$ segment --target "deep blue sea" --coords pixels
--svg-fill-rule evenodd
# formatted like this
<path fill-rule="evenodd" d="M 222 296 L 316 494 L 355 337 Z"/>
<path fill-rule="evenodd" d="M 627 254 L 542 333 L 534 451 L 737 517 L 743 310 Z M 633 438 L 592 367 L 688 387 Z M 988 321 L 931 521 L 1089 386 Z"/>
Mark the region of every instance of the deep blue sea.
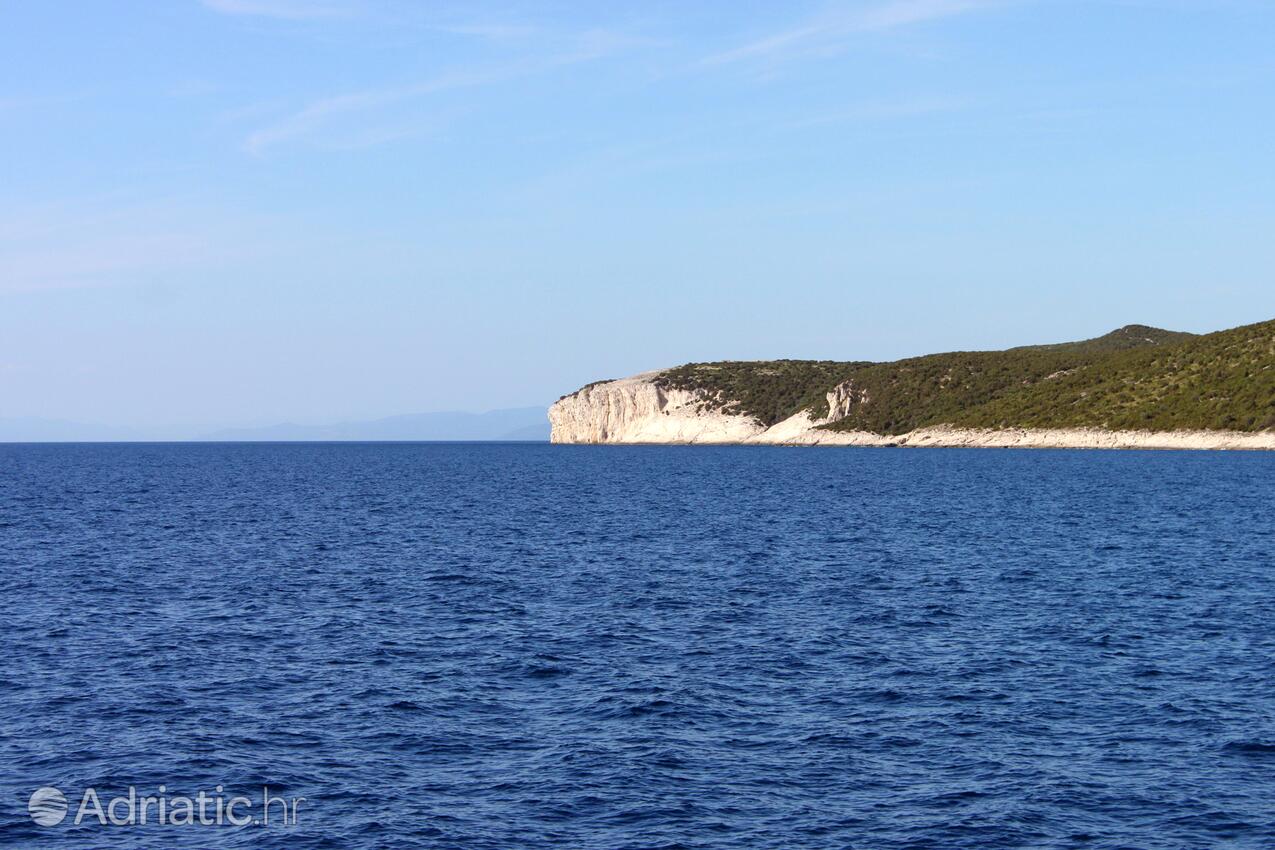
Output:
<path fill-rule="evenodd" d="M 554 446 L 539 444 L 0 445 L 0 845 L 24 848 L 864 848 L 1275 848 L 1275 454 L 1233 453 Z M 155 822 L 102 824 L 85 790 L 127 822 L 129 787 L 181 811 L 180 797 L 244 797 L 236 817 L 274 810 L 271 824 Z M 48 786 L 64 794 L 65 820 L 40 827 L 27 811 L 31 793 Z M 292 825 L 277 814 L 298 798 Z M 62 812 L 45 794 L 41 817 Z"/>

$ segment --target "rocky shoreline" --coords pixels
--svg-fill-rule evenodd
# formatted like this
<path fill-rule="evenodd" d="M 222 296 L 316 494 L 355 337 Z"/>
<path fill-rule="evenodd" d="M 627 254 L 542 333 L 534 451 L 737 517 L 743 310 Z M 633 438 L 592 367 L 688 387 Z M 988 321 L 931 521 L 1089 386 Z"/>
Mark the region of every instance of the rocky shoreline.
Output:
<path fill-rule="evenodd" d="M 853 446 L 1203 450 L 1275 450 L 1275 432 L 1199 431 L 1116 431 L 1097 428 L 1001 429 L 973 429 L 944 426 L 925 427 L 900 435 L 826 430 L 820 426 L 834 420 L 840 400 L 829 394 L 829 418 L 814 419 L 805 411 L 768 427 L 752 417 L 727 413 L 707 404 L 703 395 L 692 391 L 660 388 L 653 380 L 661 373 L 655 370 L 628 378 L 593 384 L 563 398 L 550 407 L 551 442 L 563 444 L 605 444 Z"/>

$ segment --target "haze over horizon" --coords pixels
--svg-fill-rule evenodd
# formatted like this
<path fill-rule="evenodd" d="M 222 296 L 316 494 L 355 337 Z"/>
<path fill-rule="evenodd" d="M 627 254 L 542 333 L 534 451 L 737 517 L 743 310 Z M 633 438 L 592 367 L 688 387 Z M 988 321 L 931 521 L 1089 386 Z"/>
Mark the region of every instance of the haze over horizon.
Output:
<path fill-rule="evenodd" d="M 8 4 L 0 42 L 11 71 L 0 87 L 7 178 L 0 202 L 0 419 L 32 417 L 143 427 L 366 420 L 419 411 L 504 409 L 540 405 L 589 381 L 695 360 L 792 358 L 892 360 L 907 355 L 1086 339 L 1132 322 L 1199 333 L 1275 318 L 1275 169 L 1270 168 L 1273 6 L 1253 1 L 1052 3 L 1047 0 L 885 0 L 761 5 L 624 3 L 601 9 L 549 3 L 416 4 L 402 0 L 157 0 L 125 5 Z"/>

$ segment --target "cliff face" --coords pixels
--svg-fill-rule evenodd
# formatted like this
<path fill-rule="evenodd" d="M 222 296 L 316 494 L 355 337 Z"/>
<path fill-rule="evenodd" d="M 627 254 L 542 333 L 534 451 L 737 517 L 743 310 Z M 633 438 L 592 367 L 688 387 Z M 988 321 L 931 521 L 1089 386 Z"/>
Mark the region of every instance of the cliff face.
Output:
<path fill-rule="evenodd" d="M 856 386 L 853 380 L 847 380 L 837 385 L 826 397 L 829 409 L 827 416 L 827 421 L 835 421 L 850 415 L 856 405 L 868 402 L 869 396 L 867 390 Z"/>
<path fill-rule="evenodd" d="M 561 399 L 550 407 L 548 414 L 552 429 L 551 443 L 728 443 L 744 441 L 764 429 L 752 419 L 709 410 L 705 404 L 704 392 L 661 388 L 653 382 L 660 373 L 655 371 L 619 380 L 593 384 Z"/>
<path fill-rule="evenodd" d="M 1275 433 L 1196 430 L 1163 431 L 1111 430 L 1096 428 L 959 428 L 943 425 L 920 428 L 901 435 L 886 435 L 863 431 L 831 431 L 818 427 L 846 416 L 856 405 L 868 402 L 868 393 L 847 380 L 825 395 L 829 410 L 824 418 L 813 419 L 805 410 L 767 428 L 754 417 L 723 412 L 706 391 L 662 388 L 654 381 L 661 373 L 657 371 L 591 385 L 559 400 L 548 409 L 553 444 L 734 444 L 1023 448 L 1262 449 L 1275 449 Z"/>
<path fill-rule="evenodd" d="M 854 438 L 861 443 L 889 443 L 891 439 L 873 434 L 847 434 L 816 430 L 830 418 L 813 419 L 804 411 L 769 427 L 750 416 L 721 412 L 705 391 L 659 387 L 654 380 L 662 373 L 654 371 L 623 379 L 593 384 L 563 398 L 550 407 L 551 443 L 736 444 L 740 443 L 793 444 L 845 443 Z M 830 415 L 837 419 L 864 397 L 848 381 L 827 394 Z"/>

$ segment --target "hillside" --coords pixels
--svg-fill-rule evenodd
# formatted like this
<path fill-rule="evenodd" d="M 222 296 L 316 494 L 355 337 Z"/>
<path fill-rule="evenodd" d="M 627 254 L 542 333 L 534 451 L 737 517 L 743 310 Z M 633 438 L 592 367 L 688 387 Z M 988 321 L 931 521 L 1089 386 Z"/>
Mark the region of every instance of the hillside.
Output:
<path fill-rule="evenodd" d="M 935 354 L 886 363 L 784 360 L 776 361 L 693 363 L 660 372 L 652 381 L 662 390 L 689 393 L 704 411 L 748 417 L 768 428 L 806 410 L 815 420 L 832 419 L 819 425 L 825 430 L 897 435 L 939 425 L 973 428 L 1093 428 L 1154 431 L 1197 430 L 1260 431 L 1275 428 L 1275 325 L 1274 321 L 1198 336 L 1132 324 L 1092 340 L 991 351 Z"/>
<path fill-rule="evenodd" d="M 1191 429 L 1258 431 L 1275 428 L 1275 320 L 1156 346 L 1146 346 L 1115 352 L 1048 382 L 1038 382 L 1004 394 L 989 403 L 964 411 L 952 423 L 972 427 L 1085 427 L 1161 431 Z"/>

